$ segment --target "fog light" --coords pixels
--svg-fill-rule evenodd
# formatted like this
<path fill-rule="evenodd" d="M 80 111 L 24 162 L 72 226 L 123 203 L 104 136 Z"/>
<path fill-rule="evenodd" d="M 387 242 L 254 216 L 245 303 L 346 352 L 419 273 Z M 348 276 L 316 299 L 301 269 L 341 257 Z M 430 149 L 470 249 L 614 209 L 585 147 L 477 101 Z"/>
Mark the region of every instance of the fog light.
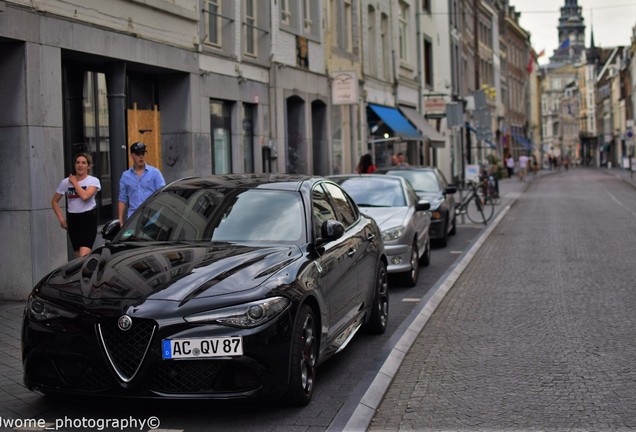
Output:
<path fill-rule="evenodd" d="M 403 261 L 401 257 L 399 256 L 394 256 L 396 257 L 392 257 L 391 262 L 395 265 L 401 264 Z"/>

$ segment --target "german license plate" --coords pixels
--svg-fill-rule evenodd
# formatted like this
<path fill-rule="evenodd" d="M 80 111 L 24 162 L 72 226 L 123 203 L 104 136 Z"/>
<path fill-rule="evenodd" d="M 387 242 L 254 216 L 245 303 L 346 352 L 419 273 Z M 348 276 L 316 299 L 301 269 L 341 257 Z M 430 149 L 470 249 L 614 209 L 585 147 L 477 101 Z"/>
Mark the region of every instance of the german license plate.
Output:
<path fill-rule="evenodd" d="M 189 339 L 166 339 L 162 340 L 162 355 L 163 359 L 186 359 L 237 356 L 243 355 L 242 337 L 238 336 L 232 337 L 193 338 Z"/>

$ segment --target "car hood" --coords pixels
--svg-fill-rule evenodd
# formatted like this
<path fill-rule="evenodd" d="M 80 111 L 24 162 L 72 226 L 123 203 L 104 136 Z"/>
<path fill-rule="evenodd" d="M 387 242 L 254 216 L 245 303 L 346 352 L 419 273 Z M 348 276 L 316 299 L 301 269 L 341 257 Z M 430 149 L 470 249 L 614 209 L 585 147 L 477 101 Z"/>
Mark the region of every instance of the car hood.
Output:
<path fill-rule="evenodd" d="M 196 245 L 155 243 L 151 245 L 128 244 L 109 244 L 97 249 L 87 257 L 74 260 L 52 272 L 39 290 L 56 290 L 55 297 L 81 297 L 85 299 L 140 300 L 170 300 L 184 302 L 193 299 L 235 293 L 252 289 L 260 285 L 270 277 L 302 256 L 299 246 L 258 247 L 242 245 L 216 244 Z"/>
<path fill-rule="evenodd" d="M 381 230 L 384 230 L 398 226 L 403 224 L 409 212 L 409 207 L 362 207 L 359 211 L 375 219 Z"/>

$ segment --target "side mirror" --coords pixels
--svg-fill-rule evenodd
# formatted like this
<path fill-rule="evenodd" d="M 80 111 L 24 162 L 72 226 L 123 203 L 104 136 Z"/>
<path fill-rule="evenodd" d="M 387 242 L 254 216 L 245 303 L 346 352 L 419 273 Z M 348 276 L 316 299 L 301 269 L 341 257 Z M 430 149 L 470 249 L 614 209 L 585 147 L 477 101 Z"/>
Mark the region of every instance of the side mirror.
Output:
<path fill-rule="evenodd" d="M 345 229 L 344 225 L 340 222 L 335 220 L 326 220 L 321 226 L 321 236 L 317 242 L 319 246 L 328 242 L 333 241 L 340 238 L 344 235 Z"/>
<path fill-rule="evenodd" d="M 106 240 L 112 241 L 119 231 L 121 227 L 118 219 L 114 219 L 105 224 L 101 229 L 101 233 L 102 237 Z"/>
<path fill-rule="evenodd" d="M 451 194 L 451 195 L 456 193 L 457 192 L 457 188 L 454 186 L 447 186 L 444 193 L 447 194 Z"/>
<path fill-rule="evenodd" d="M 429 201 L 425 200 L 421 200 L 416 203 L 415 208 L 416 211 L 424 211 L 429 210 L 431 206 Z"/>

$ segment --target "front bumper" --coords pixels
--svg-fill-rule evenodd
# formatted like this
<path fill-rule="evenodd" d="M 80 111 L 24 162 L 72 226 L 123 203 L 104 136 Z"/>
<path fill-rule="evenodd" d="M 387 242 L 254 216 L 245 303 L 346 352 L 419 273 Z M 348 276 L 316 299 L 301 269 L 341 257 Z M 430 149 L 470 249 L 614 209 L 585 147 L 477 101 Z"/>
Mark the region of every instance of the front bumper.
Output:
<path fill-rule="evenodd" d="M 443 239 L 445 236 L 444 230 L 445 230 L 447 225 L 446 222 L 446 218 L 432 220 L 430 224 L 429 231 L 429 235 L 431 240 Z"/>
<path fill-rule="evenodd" d="M 109 359 L 96 328 L 98 322 L 103 326 L 112 325 L 112 318 L 92 320 L 85 317 L 71 320 L 57 320 L 55 324 L 35 322 L 26 318 L 23 325 L 23 362 L 25 387 L 45 393 L 56 393 L 154 398 L 190 398 L 213 399 L 254 398 L 268 396 L 283 396 L 288 384 L 292 324 L 289 310 L 277 319 L 256 329 L 231 329 L 210 325 L 168 324 L 146 318 L 147 325 L 156 328 L 147 342 L 138 338 L 116 337 L 121 340 L 109 342 L 111 348 L 117 346 L 132 353 L 138 348 L 127 345 L 140 345 L 148 351 L 142 356 L 113 356 Z M 196 338 L 228 335 L 228 331 L 243 337 L 244 356 L 236 357 L 222 357 L 210 359 L 164 360 L 161 354 L 161 340 L 169 338 Z M 126 382 L 115 372 L 114 365 L 120 370 L 135 371 Z M 131 366 L 128 361 L 139 361 Z"/>
<path fill-rule="evenodd" d="M 400 273 L 412 270 L 411 269 L 411 264 L 410 260 L 412 251 L 412 245 L 407 246 L 407 245 L 396 244 L 396 245 L 385 244 L 385 248 L 388 260 L 387 273 Z"/>

